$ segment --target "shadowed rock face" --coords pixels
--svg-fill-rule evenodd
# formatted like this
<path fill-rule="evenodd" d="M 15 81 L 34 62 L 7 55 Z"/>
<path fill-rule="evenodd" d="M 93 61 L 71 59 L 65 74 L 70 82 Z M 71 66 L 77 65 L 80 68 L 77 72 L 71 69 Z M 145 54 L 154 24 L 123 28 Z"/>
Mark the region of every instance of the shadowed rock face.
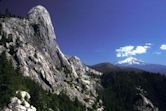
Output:
<path fill-rule="evenodd" d="M 135 104 L 134 107 L 134 111 L 158 111 L 158 108 L 154 106 L 152 102 L 147 98 L 143 95 L 141 94 L 139 94 Z"/>
<path fill-rule="evenodd" d="M 12 17 L 4 18 L 0 18 L 0 52 L 1 54 L 4 50 L 8 56 L 13 62 L 14 67 L 19 67 L 23 75 L 29 77 L 40 84 L 45 90 L 58 94 L 62 92 L 69 96 L 73 101 L 76 97 L 81 102 L 88 108 L 92 108 L 95 103 L 97 107 L 94 111 L 102 111 L 103 109 L 101 103 L 103 102 L 96 99 L 98 95 L 96 89 L 100 87 L 100 81 L 98 78 L 102 74 L 98 72 L 89 68 L 81 63 L 81 61 L 76 57 L 67 57 L 63 54 L 59 48 L 58 44 L 56 42 L 56 38 L 52 24 L 49 14 L 45 8 L 41 6 L 38 6 L 31 9 L 28 13 L 26 18 L 22 19 Z"/>
<path fill-rule="evenodd" d="M 155 106 L 153 104 L 145 95 L 147 92 L 142 89 L 143 88 L 137 87 L 139 88 L 135 88 L 137 89 L 139 93 L 137 94 L 137 98 L 135 98 L 134 111 L 159 111 L 159 109 Z"/>

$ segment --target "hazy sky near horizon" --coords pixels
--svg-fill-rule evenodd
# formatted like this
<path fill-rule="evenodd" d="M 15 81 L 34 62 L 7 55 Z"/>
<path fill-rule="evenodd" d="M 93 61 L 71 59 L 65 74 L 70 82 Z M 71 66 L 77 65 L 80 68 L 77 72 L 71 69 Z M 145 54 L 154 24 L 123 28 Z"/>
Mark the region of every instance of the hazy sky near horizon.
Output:
<path fill-rule="evenodd" d="M 2 0 L 0 3 L 0 11 L 3 12 L 5 8 L 8 8 L 12 13 L 25 16 L 26 14 L 32 7 L 40 4 L 46 7 L 50 13 L 55 30 L 57 38 L 58 43 L 62 51 L 67 55 L 75 55 L 81 58 L 82 61 L 87 64 L 94 64 L 102 62 L 110 62 L 114 63 L 120 60 L 122 60 L 131 56 L 142 60 L 147 63 L 164 64 L 166 65 L 166 6 L 166 0 L 56 0 L 52 1 L 40 0 L 29 0 L 25 1 L 21 0 Z"/>

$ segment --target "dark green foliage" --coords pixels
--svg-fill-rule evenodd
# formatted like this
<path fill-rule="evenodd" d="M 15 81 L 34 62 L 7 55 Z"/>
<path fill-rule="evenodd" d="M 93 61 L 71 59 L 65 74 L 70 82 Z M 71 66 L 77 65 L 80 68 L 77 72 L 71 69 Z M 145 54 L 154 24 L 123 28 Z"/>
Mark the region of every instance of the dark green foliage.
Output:
<path fill-rule="evenodd" d="M 36 83 L 30 79 L 22 76 L 19 72 L 18 70 L 14 70 L 14 69 L 12 66 L 11 62 L 10 62 L 6 59 L 6 55 L 7 54 L 3 53 L 2 54 L 0 57 L 0 109 L 7 105 L 9 102 L 11 97 L 15 96 L 15 92 L 18 90 L 24 90 L 30 93 L 31 97 L 30 103 L 36 107 L 38 111 L 48 111 L 49 108 L 53 109 L 55 111 L 85 111 L 85 108 L 79 103 L 77 99 L 73 102 L 64 94 L 62 94 L 58 96 L 45 91 Z"/>
<path fill-rule="evenodd" d="M 14 95 L 15 91 L 18 87 L 19 86 L 15 85 L 13 84 L 18 84 L 18 81 L 16 80 L 17 74 L 11 65 L 10 61 L 9 63 L 8 60 L 7 61 L 6 57 L 5 53 L 1 53 L 3 54 L 0 57 L 0 97 L 1 95 L 0 103 L 0 107 L 2 107 L 8 103 L 10 99 L 10 97 Z"/>
<path fill-rule="evenodd" d="M 24 18 L 21 16 L 16 16 L 15 14 L 11 13 L 11 11 L 10 10 L 6 8 L 3 12 L 0 12 L 0 18 L 5 18 L 16 17 L 22 19 Z"/>
<path fill-rule="evenodd" d="M 4 13 L 0 12 L 0 18 L 10 17 L 12 15 L 9 10 L 10 9 L 6 9 L 5 8 Z"/>
<path fill-rule="evenodd" d="M 10 9 L 5 9 L 5 13 L 6 17 L 10 17 L 12 15 L 9 10 Z"/>
<path fill-rule="evenodd" d="M 151 100 L 153 104 L 159 108 L 160 110 L 161 111 L 165 111 L 166 107 L 166 77 L 159 74 L 155 74 L 147 72 L 122 71 L 115 71 L 117 72 L 112 71 L 114 72 L 105 73 L 102 78 L 102 83 L 104 87 L 104 89 L 101 94 L 104 102 L 104 104 L 106 107 L 106 111 L 133 111 L 133 105 L 134 105 L 137 92 L 136 87 L 140 87 L 139 86 L 146 91 L 147 91 L 147 94 L 144 95 Z"/>

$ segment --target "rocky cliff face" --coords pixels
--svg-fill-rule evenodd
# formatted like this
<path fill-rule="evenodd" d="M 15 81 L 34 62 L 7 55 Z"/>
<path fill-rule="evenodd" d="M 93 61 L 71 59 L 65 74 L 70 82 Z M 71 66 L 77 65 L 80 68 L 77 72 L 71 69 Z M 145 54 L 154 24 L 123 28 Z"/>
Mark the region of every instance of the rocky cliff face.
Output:
<path fill-rule="evenodd" d="M 137 89 L 139 93 L 137 94 L 137 98 L 135 99 L 134 110 L 135 111 L 159 111 L 159 109 L 155 106 L 153 104 L 145 95 L 146 94 L 143 94 L 147 92 L 145 91 L 139 87 L 140 88 L 135 88 Z"/>
<path fill-rule="evenodd" d="M 57 94 L 64 93 L 69 96 L 72 101 L 76 98 L 81 102 L 88 108 L 92 108 L 92 106 L 96 105 L 95 111 L 102 111 L 103 109 L 102 105 L 102 101 L 97 99 L 98 95 L 96 90 L 100 87 L 100 81 L 98 77 L 100 77 L 101 73 L 91 69 L 81 63 L 78 57 L 66 57 L 61 51 L 57 43 L 56 44 L 56 39 L 54 31 L 49 14 L 45 8 L 41 6 L 38 6 L 33 8 L 28 12 L 27 17 L 23 18 L 23 19 L 11 17 L 0 18 L 0 53 L 5 51 L 9 59 L 11 59 L 15 68 L 19 68 L 24 76 L 29 77 L 38 83 L 46 90 Z"/>

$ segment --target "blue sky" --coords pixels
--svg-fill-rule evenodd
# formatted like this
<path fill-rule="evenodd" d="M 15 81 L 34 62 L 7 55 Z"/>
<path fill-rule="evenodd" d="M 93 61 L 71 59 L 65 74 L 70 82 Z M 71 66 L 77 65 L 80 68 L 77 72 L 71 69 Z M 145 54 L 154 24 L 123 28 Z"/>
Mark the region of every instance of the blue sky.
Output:
<path fill-rule="evenodd" d="M 166 44 L 166 0 L 102 0 L 57 0 L 50 2 L 51 1 L 31 0 L 26 1 L 18 0 L 1 0 L 0 7 L 1 11 L 7 7 L 14 13 L 21 15 L 25 15 L 30 8 L 38 4 L 44 5 L 49 11 L 51 15 L 57 38 L 60 47 L 65 54 L 70 55 L 75 55 L 81 58 L 82 61 L 87 64 L 93 64 L 103 62 L 110 62 L 114 63 L 128 57 L 117 57 L 117 52 L 115 51 L 121 47 L 129 46 L 133 46 L 135 50 L 139 46 L 145 46 L 146 43 L 152 43 L 146 50 L 146 52 L 133 55 L 132 56 L 142 60 L 148 63 L 162 64 L 166 64 L 165 60 L 166 56 L 166 50 L 161 50 L 160 48 L 162 44 Z"/>

